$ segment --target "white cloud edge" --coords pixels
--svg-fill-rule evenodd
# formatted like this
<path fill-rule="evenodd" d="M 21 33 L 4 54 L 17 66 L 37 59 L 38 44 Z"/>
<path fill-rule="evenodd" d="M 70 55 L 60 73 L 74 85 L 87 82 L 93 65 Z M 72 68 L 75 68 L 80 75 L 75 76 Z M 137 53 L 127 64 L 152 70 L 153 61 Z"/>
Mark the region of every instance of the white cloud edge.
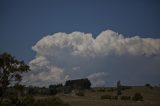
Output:
<path fill-rule="evenodd" d="M 101 33 L 94 39 L 92 36 L 92 34 L 79 32 L 74 32 L 69 34 L 65 33 L 56 33 L 52 35 L 47 35 L 49 36 L 44 37 L 39 41 L 32 47 L 33 51 L 34 51 L 40 55 L 52 55 L 48 53 L 52 53 L 54 55 L 59 52 L 64 49 L 71 53 L 72 55 L 85 56 L 91 56 L 93 57 L 98 56 L 113 55 L 111 54 L 120 55 L 126 55 L 124 54 L 133 55 L 144 55 L 148 56 L 153 55 L 159 55 L 160 53 L 160 39 L 144 38 L 142 38 L 138 36 L 125 38 L 122 34 L 119 34 L 111 30 L 106 30 Z M 58 52 L 52 52 L 53 49 L 57 50 Z"/>

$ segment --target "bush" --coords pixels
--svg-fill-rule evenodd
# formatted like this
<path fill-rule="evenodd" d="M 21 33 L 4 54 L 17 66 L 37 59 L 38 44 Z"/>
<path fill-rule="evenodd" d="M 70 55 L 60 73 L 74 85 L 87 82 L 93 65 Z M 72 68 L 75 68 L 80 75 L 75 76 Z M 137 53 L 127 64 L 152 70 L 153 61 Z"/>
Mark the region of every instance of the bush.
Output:
<path fill-rule="evenodd" d="M 144 85 L 147 87 L 149 87 L 152 86 L 148 83 Z"/>
<path fill-rule="evenodd" d="M 121 100 L 130 100 L 132 98 L 129 96 L 121 96 Z"/>
<path fill-rule="evenodd" d="M 101 99 L 112 99 L 110 95 L 103 95 L 102 94 Z"/>
<path fill-rule="evenodd" d="M 135 93 L 133 97 L 132 98 L 133 101 L 143 101 L 143 96 L 139 93 Z"/>
<path fill-rule="evenodd" d="M 63 102 L 60 98 L 54 97 L 50 98 L 49 98 L 41 100 L 37 100 L 34 105 L 35 106 L 70 106 L 68 104 Z"/>
<path fill-rule="evenodd" d="M 151 85 L 147 83 L 146 85 L 145 83 L 145 86 L 151 89 L 153 89 L 152 85 Z"/>

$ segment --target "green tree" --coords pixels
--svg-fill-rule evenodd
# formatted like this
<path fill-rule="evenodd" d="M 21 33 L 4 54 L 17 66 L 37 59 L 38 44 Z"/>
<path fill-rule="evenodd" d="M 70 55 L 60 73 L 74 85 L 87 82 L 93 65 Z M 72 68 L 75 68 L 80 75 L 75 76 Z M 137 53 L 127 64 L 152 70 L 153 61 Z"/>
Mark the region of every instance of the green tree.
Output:
<path fill-rule="evenodd" d="M 27 72 L 31 70 L 30 69 L 28 65 L 27 65 L 22 61 L 20 61 L 14 58 L 14 57 L 7 53 L 4 53 L 0 54 L 0 105 L 4 97 L 4 95 L 8 86 L 11 85 L 19 84 L 22 79 L 21 73 L 22 74 L 23 72 Z"/>

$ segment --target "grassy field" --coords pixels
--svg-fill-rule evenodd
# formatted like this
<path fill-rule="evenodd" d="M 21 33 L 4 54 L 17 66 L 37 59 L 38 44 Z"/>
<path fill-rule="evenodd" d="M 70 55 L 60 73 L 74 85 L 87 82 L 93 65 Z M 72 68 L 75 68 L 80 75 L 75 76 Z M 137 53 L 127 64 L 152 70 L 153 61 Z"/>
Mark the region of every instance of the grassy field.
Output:
<path fill-rule="evenodd" d="M 141 93 L 144 98 L 143 97 L 143 101 L 139 101 L 125 100 L 119 100 L 121 99 L 115 100 L 101 99 L 101 96 L 106 94 L 109 95 L 116 95 L 116 91 L 109 91 L 109 88 L 105 88 L 104 87 L 105 91 L 98 90 L 103 88 L 94 88 L 94 90 L 92 91 L 89 90 L 85 91 L 85 95 L 83 96 L 77 96 L 73 94 L 75 93 L 67 94 L 58 94 L 57 96 L 61 98 L 64 101 L 68 103 L 69 103 L 70 106 L 160 106 L 160 87 L 155 87 L 152 89 L 151 89 L 147 87 L 132 87 L 132 89 L 129 89 L 122 91 L 122 95 L 127 96 L 132 96 L 137 92 Z"/>

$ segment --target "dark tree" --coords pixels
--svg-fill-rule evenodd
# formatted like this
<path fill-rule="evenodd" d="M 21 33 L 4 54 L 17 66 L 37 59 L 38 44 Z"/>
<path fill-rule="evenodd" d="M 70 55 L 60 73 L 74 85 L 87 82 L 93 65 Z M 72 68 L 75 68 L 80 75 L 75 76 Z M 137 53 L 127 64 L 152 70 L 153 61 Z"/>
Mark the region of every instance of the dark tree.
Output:
<path fill-rule="evenodd" d="M 117 83 L 117 95 L 121 95 L 122 94 L 121 91 L 122 90 L 121 87 L 121 82 L 119 80 Z"/>
<path fill-rule="evenodd" d="M 148 83 L 144 85 L 147 87 L 149 87 L 152 86 Z"/>
<path fill-rule="evenodd" d="M 65 86 L 69 86 L 74 89 L 90 89 L 91 84 L 89 80 L 86 78 L 87 79 L 82 79 L 70 80 L 66 81 Z"/>
<path fill-rule="evenodd" d="M 153 89 L 153 86 L 151 84 L 147 83 L 146 85 L 145 83 L 145 86 L 151 89 Z"/>
<path fill-rule="evenodd" d="M 57 93 L 57 86 L 55 85 L 49 85 L 49 91 L 50 95 L 56 95 Z"/>
<path fill-rule="evenodd" d="M 23 72 L 27 72 L 30 71 L 29 66 L 27 65 L 22 61 L 20 61 L 14 58 L 14 57 L 7 53 L 4 53 L 0 54 L 0 103 L 2 102 L 4 95 L 8 86 L 11 85 L 19 84 L 22 78 L 21 75 Z"/>

